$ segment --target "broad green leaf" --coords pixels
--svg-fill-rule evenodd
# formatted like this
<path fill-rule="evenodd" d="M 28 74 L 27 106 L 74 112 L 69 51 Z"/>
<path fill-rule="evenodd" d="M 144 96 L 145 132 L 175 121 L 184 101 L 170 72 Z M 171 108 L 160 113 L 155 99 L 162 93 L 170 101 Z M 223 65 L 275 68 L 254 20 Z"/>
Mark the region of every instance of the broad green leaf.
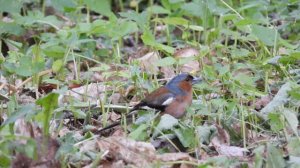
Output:
<path fill-rule="evenodd" d="M 0 152 L 0 167 L 10 167 L 11 166 L 10 163 L 11 156 L 7 155 L 3 152 L 4 153 Z"/>
<path fill-rule="evenodd" d="M 37 73 L 41 71 L 45 68 L 45 64 L 44 61 L 34 62 L 31 60 L 33 59 L 27 56 L 25 56 L 20 58 L 20 66 L 17 67 L 15 72 L 18 74 L 18 75 L 27 77 L 28 76 L 32 76 L 32 75 Z"/>
<path fill-rule="evenodd" d="M 222 21 L 224 22 L 230 20 L 235 20 L 239 17 L 235 14 L 226 14 L 222 16 L 221 17 Z"/>
<path fill-rule="evenodd" d="M 144 44 L 147 45 L 154 46 L 157 42 L 156 43 L 155 38 L 152 33 L 148 30 L 146 31 L 145 31 L 141 37 L 141 39 L 142 39 Z"/>
<path fill-rule="evenodd" d="M 7 61 L 3 63 L 3 70 L 5 70 L 4 73 L 5 71 L 5 75 L 9 75 L 10 74 L 15 73 L 16 67 L 17 66 L 13 63 L 7 62 Z"/>
<path fill-rule="evenodd" d="M 47 136 L 49 135 L 49 130 L 51 117 L 54 110 L 57 106 L 58 104 L 58 100 L 59 94 L 55 93 L 51 93 L 41 98 L 36 101 L 36 104 L 42 106 L 43 108 L 43 134 Z"/>
<path fill-rule="evenodd" d="M 4 122 L 3 124 L 2 122 L 2 126 L 12 123 L 16 122 L 16 120 L 27 117 L 33 116 L 36 112 L 34 104 L 26 104 L 28 105 L 21 106 L 19 109 L 9 116 L 8 117 Z"/>
<path fill-rule="evenodd" d="M 252 76 L 250 76 L 246 74 L 241 73 L 233 77 L 233 79 L 244 85 L 255 86 L 255 82 Z"/>
<path fill-rule="evenodd" d="M 210 1 L 206 1 L 205 3 L 207 6 L 209 10 L 212 14 L 216 14 L 217 15 L 222 16 L 227 13 L 229 12 L 227 11 L 231 10 L 226 7 L 224 7 L 218 4 L 217 2 L 219 2 L 219 0 L 208 0 Z"/>
<path fill-rule="evenodd" d="M 77 109 L 76 110 L 72 110 L 72 112 L 75 118 L 81 119 L 85 119 L 86 117 L 86 113 L 81 110 Z"/>
<path fill-rule="evenodd" d="M 118 37 L 122 37 L 126 35 L 128 35 L 137 31 L 138 31 L 138 28 L 136 23 L 131 21 L 127 21 L 121 20 L 119 24 L 117 26 L 116 24 L 116 29 L 112 30 L 117 32 L 115 36 Z"/>
<path fill-rule="evenodd" d="M 65 49 L 66 50 L 64 47 L 57 45 L 53 45 L 55 46 L 50 46 L 43 49 L 44 54 L 49 57 L 51 57 L 55 59 L 63 58 L 65 53 Z"/>
<path fill-rule="evenodd" d="M 203 72 L 207 78 L 214 79 L 216 78 L 217 74 L 213 66 L 205 65 L 203 67 Z"/>
<path fill-rule="evenodd" d="M 78 22 L 78 26 L 79 32 L 84 33 L 89 33 L 92 29 L 92 24 L 90 23 L 84 23 L 80 22 L 79 24 Z"/>
<path fill-rule="evenodd" d="M 173 65 L 177 62 L 176 61 L 173 57 L 166 57 L 164 58 L 163 58 L 159 60 L 158 61 L 156 64 L 158 66 L 168 66 Z"/>
<path fill-rule="evenodd" d="M 161 131 L 168 130 L 172 128 L 176 125 L 178 125 L 178 120 L 172 116 L 168 114 L 164 114 L 161 118 L 160 121 L 156 127 L 156 129 L 153 134 L 153 137 L 156 137 L 160 132 Z"/>
<path fill-rule="evenodd" d="M 206 12 L 206 4 L 203 2 L 189 2 L 191 3 L 187 3 L 183 4 L 181 8 L 187 13 L 193 16 L 200 17 L 200 18 L 204 18 L 206 13 L 205 10 Z"/>
<path fill-rule="evenodd" d="M 147 8 L 147 11 L 152 14 L 169 14 L 172 13 L 168 10 L 160 6 L 154 5 L 152 6 Z"/>
<path fill-rule="evenodd" d="M 77 11 L 76 10 L 76 8 L 78 5 L 76 0 L 51 0 L 51 5 L 56 9 L 60 11 L 69 12 Z"/>
<path fill-rule="evenodd" d="M 3 12 L 7 12 L 12 14 L 19 13 L 23 4 L 24 1 L 22 0 L 0 0 L 0 10 L 1 14 Z"/>
<path fill-rule="evenodd" d="M 235 58 L 240 58 L 247 57 L 250 53 L 250 51 L 246 49 L 242 48 L 235 48 L 231 50 L 232 57 Z"/>
<path fill-rule="evenodd" d="M 95 54 L 97 57 L 108 56 L 110 55 L 110 50 L 108 49 L 103 48 L 101 49 L 97 49 L 99 50 L 95 51 Z"/>
<path fill-rule="evenodd" d="M 279 58 L 279 62 L 285 65 L 290 64 L 295 64 L 299 59 L 300 61 L 300 52 L 294 52 L 292 53 L 288 56 L 283 56 Z"/>
<path fill-rule="evenodd" d="M 275 42 L 275 39 L 279 37 L 275 37 L 278 36 L 276 32 L 276 30 L 266 27 L 257 25 L 253 25 L 251 26 L 252 28 L 252 33 L 260 40 L 266 45 L 269 46 L 273 46 Z"/>
<path fill-rule="evenodd" d="M 259 22 L 257 20 L 249 19 L 250 18 L 246 18 L 241 20 L 240 20 L 236 22 L 235 23 L 236 26 L 243 26 L 256 24 Z"/>
<path fill-rule="evenodd" d="M 164 18 L 160 19 L 162 18 L 157 18 L 152 21 L 162 22 L 169 25 L 188 25 L 189 21 L 181 17 L 166 17 L 168 18 Z"/>
<path fill-rule="evenodd" d="M 195 144 L 195 136 L 194 129 L 190 128 L 182 128 L 178 129 L 175 129 L 174 131 L 176 135 L 184 147 L 193 147 Z"/>
<path fill-rule="evenodd" d="M 300 100 L 300 87 L 294 87 L 296 88 L 292 88 L 292 90 L 288 92 L 291 97 L 297 100 Z"/>
<path fill-rule="evenodd" d="M 282 156 L 283 156 L 281 151 L 277 148 L 275 148 L 272 144 L 268 143 L 267 146 L 267 156 L 266 165 L 267 163 L 266 167 L 269 168 L 281 167 L 281 168 L 285 167 L 285 162 Z"/>
<path fill-rule="evenodd" d="M 18 36 L 21 36 L 25 32 L 24 28 L 21 27 L 21 25 L 19 25 L 14 22 L 8 23 L 0 21 L 0 35 L 6 33 Z"/>
<path fill-rule="evenodd" d="M 59 27 L 61 26 L 63 22 L 57 19 L 55 15 L 44 16 L 44 14 L 40 11 L 34 10 L 36 11 L 28 11 L 28 14 L 25 16 L 18 15 L 16 16 L 15 17 L 17 23 L 30 27 L 36 26 L 36 24 L 37 24 L 44 27 L 47 26 L 51 26 L 57 30 L 61 29 Z"/>
<path fill-rule="evenodd" d="M 148 45 L 153 47 L 159 50 L 165 51 L 166 52 L 170 54 L 173 54 L 175 51 L 176 50 L 172 47 L 162 44 L 159 43 L 155 41 L 155 38 L 152 33 L 148 30 L 146 31 L 145 31 L 141 37 L 141 38 L 146 46 L 147 45 Z"/>
<path fill-rule="evenodd" d="M 56 73 L 60 71 L 63 66 L 63 60 L 61 59 L 56 60 L 53 64 L 52 67 L 53 72 Z"/>
<path fill-rule="evenodd" d="M 129 137 L 135 140 L 141 140 L 139 141 L 144 140 L 145 140 L 147 136 L 147 134 L 146 129 L 148 128 L 147 124 L 142 124 L 138 126 L 138 128 L 133 131 L 129 134 Z"/>
<path fill-rule="evenodd" d="M 185 2 L 185 0 L 169 0 L 169 1 L 171 4 L 178 3 Z"/>
<path fill-rule="evenodd" d="M 92 27 L 93 33 L 96 33 L 104 35 L 109 37 L 113 39 L 111 40 L 118 40 L 123 37 L 130 34 L 138 31 L 138 28 L 136 22 L 125 20 L 127 19 L 120 19 L 116 20 L 108 22 L 98 21 L 93 23 L 93 29 Z"/>
<path fill-rule="evenodd" d="M 275 132 L 277 132 L 281 131 L 284 127 L 283 120 L 282 122 L 281 115 L 278 113 L 269 113 L 268 115 L 269 121 L 270 127 L 271 125 L 271 130 Z"/>
<path fill-rule="evenodd" d="M 284 109 L 283 111 L 283 115 L 284 115 L 286 119 L 293 131 L 295 135 L 298 135 L 298 128 L 297 130 L 299 122 L 297 117 L 296 113 L 288 109 Z"/>
<path fill-rule="evenodd" d="M 156 48 L 162 51 L 164 51 L 170 54 L 172 54 L 176 51 L 175 50 L 174 48 L 167 45 L 162 44 L 158 43 L 157 43 L 153 46 Z"/>
<path fill-rule="evenodd" d="M 141 13 L 138 13 L 134 11 L 128 11 L 126 12 L 121 12 L 119 13 L 120 15 L 121 16 L 127 19 L 127 20 L 131 20 L 136 22 L 140 29 L 141 28 L 143 31 L 146 28 L 149 23 L 149 21 L 148 23 L 150 17 L 148 17 L 149 13 L 145 11 Z"/>
<path fill-rule="evenodd" d="M 87 6 L 90 9 L 101 14 L 106 16 L 110 16 L 112 14 L 111 7 L 111 0 L 83 0 L 83 1 Z"/>
<path fill-rule="evenodd" d="M 218 72 L 220 76 L 222 76 L 229 72 L 230 70 L 230 65 L 223 65 L 219 63 L 218 62 L 215 66 L 215 67 Z"/>
<path fill-rule="evenodd" d="M 199 141 L 203 144 L 209 144 L 211 140 L 217 133 L 217 129 L 214 125 L 208 126 L 202 125 L 204 126 L 198 126 L 196 129 L 199 137 Z"/>
<path fill-rule="evenodd" d="M 255 9 L 259 8 L 259 7 L 268 5 L 268 2 L 266 1 L 248 1 L 250 2 L 246 3 L 243 5 L 238 9 L 240 12 L 248 9 L 248 10 L 252 8 Z"/>

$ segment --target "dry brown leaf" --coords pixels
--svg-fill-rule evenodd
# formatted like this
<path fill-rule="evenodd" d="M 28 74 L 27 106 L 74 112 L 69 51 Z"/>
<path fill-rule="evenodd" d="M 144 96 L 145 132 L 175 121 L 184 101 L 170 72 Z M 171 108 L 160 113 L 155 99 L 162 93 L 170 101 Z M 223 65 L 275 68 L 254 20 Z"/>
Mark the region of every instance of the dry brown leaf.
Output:
<path fill-rule="evenodd" d="M 219 155 L 222 155 L 230 157 L 240 157 L 244 156 L 244 152 L 245 152 L 249 151 L 245 148 L 242 148 L 234 146 L 228 146 L 230 145 L 229 141 L 230 139 L 229 135 L 226 130 L 221 128 L 220 126 L 216 125 L 216 126 L 218 130 L 218 135 L 214 137 L 211 141 L 211 143 L 215 148 Z"/>
<path fill-rule="evenodd" d="M 218 132 L 217 136 L 220 142 L 223 144 L 229 145 L 230 143 L 230 136 L 228 132 L 223 128 L 219 125 L 217 124 L 215 124 L 216 127 Z"/>
<path fill-rule="evenodd" d="M 165 78 L 171 78 L 175 76 L 175 69 L 173 67 L 167 66 L 169 67 L 161 67 L 160 71 L 163 73 Z"/>
<path fill-rule="evenodd" d="M 237 135 L 242 135 L 242 127 L 240 123 L 233 123 L 232 125 L 231 123 L 231 127 Z M 249 138 L 247 137 L 249 129 L 246 127 L 245 126 L 245 131 L 246 137 L 244 138 Z"/>
<path fill-rule="evenodd" d="M 112 112 L 111 111 L 109 118 L 110 120 L 114 122 L 120 119 L 121 116 L 119 116 L 121 115 L 116 113 Z"/>
<path fill-rule="evenodd" d="M 66 135 L 66 134 L 71 132 L 71 130 L 67 127 L 62 127 L 59 131 L 58 133 L 59 137 L 62 137 Z"/>
<path fill-rule="evenodd" d="M 159 52 L 150 52 L 140 58 L 136 59 L 139 61 L 140 65 L 140 66 L 142 69 L 142 70 L 152 74 L 158 74 L 159 70 L 158 66 L 156 66 L 156 62 L 160 59 L 160 57 L 158 53 Z"/>
<path fill-rule="evenodd" d="M 272 99 L 273 98 L 269 95 L 266 95 L 266 96 L 259 98 L 261 99 L 256 100 L 255 104 L 254 102 L 255 108 L 256 110 L 260 110 L 266 106 Z"/>
<path fill-rule="evenodd" d="M 104 92 L 112 89 L 111 88 L 111 87 L 103 85 L 102 83 L 93 83 L 86 85 L 76 88 L 69 90 L 63 95 L 60 95 L 59 98 L 59 104 L 61 105 L 65 103 L 66 102 L 68 102 L 70 97 L 73 98 L 74 98 L 80 101 L 90 102 L 92 104 L 96 104 L 98 98 L 103 99 L 105 95 Z"/>
<path fill-rule="evenodd" d="M 22 104 L 26 104 L 35 103 L 36 100 L 31 96 L 29 96 L 25 94 L 22 94 L 17 97 L 18 103 Z"/>
<path fill-rule="evenodd" d="M 107 150 L 109 151 L 108 155 L 106 155 L 104 159 L 111 159 L 112 162 L 116 162 L 120 160 L 123 160 L 126 164 L 130 164 L 135 166 L 138 167 L 149 167 L 151 164 L 151 160 L 152 162 L 155 158 L 155 149 L 151 144 L 143 142 L 139 142 L 121 137 L 120 137 L 113 136 L 108 138 L 101 140 L 97 142 L 98 146 L 101 151 L 105 151 Z"/>
<path fill-rule="evenodd" d="M 120 126 L 118 128 L 117 126 L 114 130 L 114 131 L 111 136 L 119 136 L 123 137 L 126 136 L 126 133 L 124 129 Z"/>
<path fill-rule="evenodd" d="M 245 148 L 244 148 L 233 146 L 220 145 L 220 146 L 215 147 L 217 151 L 220 154 L 218 155 L 222 155 L 230 157 L 244 157 L 246 151 L 247 152 L 249 151 Z"/>
<path fill-rule="evenodd" d="M 197 163 L 197 160 L 193 158 L 187 153 L 174 153 L 156 154 L 156 150 L 152 144 L 144 142 L 138 142 L 124 137 L 116 136 L 113 136 L 97 141 L 98 147 L 101 151 L 108 151 L 108 154 L 104 156 L 102 162 L 101 160 L 101 165 L 109 166 L 113 167 L 113 164 L 119 162 L 119 166 L 125 165 L 130 167 L 151 167 L 155 163 L 180 161 Z M 179 166 L 186 167 L 191 166 L 182 164 Z"/>
<path fill-rule="evenodd" d="M 115 93 L 111 95 L 108 99 L 111 104 L 119 104 L 121 100 L 122 99 L 121 94 L 117 93 Z"/>
<path fill-rule="evenodd" d="M 180 161 L 187 161 L 196 162 L 196 159 L 195 159 L 188 155 L 190 154 L 186 153 L 166 153 L 164 154 L 159 155 L 158 154 L 157 159 L 164 162 Z"/>
<path fill-rule="evenodd" d="M 96 151 L 98 146 L 97 143 L 97 139 L 93 139 L 91 140 L 90 140 L 80 144 L 79 148 L 80 152 Z"/>
<path fill-rule="evenodd" d="M 187 48 L 180 49 L 175 52 L 174 54 L 175 58 L 183 58 L 194 57 L 199 55 L 199 50 L 196 49 L 191 47 L 187 47 Z M 192 60 L 180 66 L 179 69 L 182 72 L 187 72 L 187 73 L 199 71 L 200 69 L 200 65 L 198 61 L 196 60 Z"/>
<path fill-rule="evenodd" d="M 278 55 L 288 55 L 289 53 L 289 52 L 286 48 L 282 47 L 279 47 L 278 51 Z"/>
<path fill-rule="evenodd" d="M 33 124 L 30 123 L 25 121 L 25 119 L 21 118 L 22 119 L 17 119 L 15 122 L 14 126 L 16 134 L 20 135 L 18 136 L 30 137 L 34 138 L 36 134 L 38 137 L 41 134 L 39 129 L 38 127 L 34 127 Z M 22 140 L 20 141 L 25 143 L 26 142 L 23 142 L 27 140 Z"/>

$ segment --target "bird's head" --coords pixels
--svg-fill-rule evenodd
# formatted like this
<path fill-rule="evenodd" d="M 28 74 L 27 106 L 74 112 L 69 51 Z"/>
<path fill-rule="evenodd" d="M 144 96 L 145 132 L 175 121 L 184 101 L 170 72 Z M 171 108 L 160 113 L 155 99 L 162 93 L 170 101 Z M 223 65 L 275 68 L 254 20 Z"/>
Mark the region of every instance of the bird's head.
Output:
<path fill-rule="evenodd" d="M 187 73 L 183 73 L 176 76 L 169 81 L 166 86 L 167 88 L 177 93 L 184 91 L 190 91 L 192 89 L 192 85 L 198 83 L 202 81 L 202 78 L 198 78 L 194 77 L 191 75 Z"/>

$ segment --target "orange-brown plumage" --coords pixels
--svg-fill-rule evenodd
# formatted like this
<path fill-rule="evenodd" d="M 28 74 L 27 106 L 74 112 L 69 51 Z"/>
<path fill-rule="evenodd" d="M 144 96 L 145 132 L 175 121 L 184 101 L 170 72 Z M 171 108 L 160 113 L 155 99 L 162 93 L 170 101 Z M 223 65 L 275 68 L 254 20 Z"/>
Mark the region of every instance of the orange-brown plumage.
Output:
<path fill-rule="evenodd" d="M 195 78 L 187 73 L 183 73 L 178 75 L 173 78 L 165 85 L 152 92 L 148 95 L 139 103 L 135 106 L 127 116 L 131 115 L 133 111 L 137 110 L 145 106 L 155 109 L 162 112 L 162 114 L 167 114 L 171 115 L 176 118 L 180 118 L 185 115 L 186 108 L 191 105 L 192 101 L 192 85 L 201 81 L 201 78 Z M 101 132 L 108 129 L 120 124 L 120 121 L 97 131 Z"/>

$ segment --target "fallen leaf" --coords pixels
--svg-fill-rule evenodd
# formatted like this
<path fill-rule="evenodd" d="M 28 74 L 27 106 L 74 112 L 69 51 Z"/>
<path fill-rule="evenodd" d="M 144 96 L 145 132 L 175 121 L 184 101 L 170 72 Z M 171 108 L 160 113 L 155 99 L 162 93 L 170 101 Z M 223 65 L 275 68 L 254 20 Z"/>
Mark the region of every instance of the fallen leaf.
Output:
<path fill-rule="evenodd" d="M 181 161 L 189 161 L 196 162 L 196 159 L 192 158 L 188 153 L 166 153 L 164 154 L 159 155 L 158 154 L 157 159 L 164 162 Z"/>
<path fill-rule="evenodd" d="M 156 159 L 155 149 L 150 143 L 142 142 L 138 142 L 133 140 L 127 139 L 123 137 L 111 136 L 111 137 L 101 140 L 97 142 L 98 148 L 102 151 L 109 151 L 108 155 L 107 155 L 102 159 L 104 160 L 108 160 L 112 162 L 116 162 L 120 160 L 122 160 L 126 163 L 138 167 L 148 167 L 151 165 L 152 161 Z"/>
<path fill-rule="evenodd" d="M 158 65 L 157 67 L 156 63 L 160 58 L 159 54 L 157 53 L 159 52 L 150 52 L 148 53 L 142 57 L 137 59 L 138 60 L 143 71 L 150 72 L 148 73 L 154 74 L 158 74 L 159 70 Z"/>
<path fill-rule="evenodd" d="M 217 128 L 217 132 L 218 132 L 217 136 L 222 144 L 224 144 L 229 145 L 230 143 L 230 136 L 228 132 L 223 128 L 219 125 L 217 124 L 215 124 L 216 128 Z"/>
<path fill-rule="evenodd" d="M 267 96 L 264 96 L 257 100 L 256 101 L 254 104 L 256 110 L 259 110 L 263 108 L 271 101 L 272 97 L 269 95 L 265 95 Z"/>
<path fill-rule="evenodd" d="M 92 104 L 97 104 L 97 100 L 98 98 L 103 99 L 106 91 L 111 90 L 111 88 L 110 86 L 106 86 L 102 83 L 93 83 L 86 85 L 76 88 L 66 91 L 62 96 L 62 93 L 59 97 L 59 105 L 62 105 L 67 102 L 71 99 L 71 100 L 75 98 L 76 99 L 79 101 L 84 102 L 89 102 Z"/>
<path fill-rule="evenodd" d="M 165 78 L 169 79 L 175 76 L 175 69 L 171 66 L 166 67 L 165 65 L 165 67 L 161 67 L 160 71 L 162 72 Z"/>
<path fill-rule="evenodd" d="M 180 49 L 175 52 L 174 54 L 175 58 L 178 58 L 180 63 L 180 61 L 181 61 L 185 62 L 183 64 L 179 66 L 179 70 L 182 72 L 187 72 L 187 73 L 199 71 L 200 69 L 200 65 L 198 61 L 197 61 L 195 57 L 199 55 L 199 50 L 196 49 L 191 47 L 187 47 L 187 48 Z"/>
<path fill-rule="evenodd" d="M 244 148 L 233 146 L 222 145 L 213 143 L 216 150 L 219 154 L 220 155 L 222 155 L 230 157 L 243 157 L 245 152 L 247 152 L 249 151 L 245 148 Z"/>
<path fill-rule="evenodd" d="M 118 162 L 122 165 L 121 163 L 125 163 L 127 167 L 153 167 L 153 164 L 162 166 L 164 162 L 171 162 L 187 161 L 196 164 L 197 160 L 192 157 L 187 153 L 171 153 L 157 154 L 155 149 L 153 145 L 149 143 L 144 142 L 140 142 L 125 138 L 125 137 L 112 136 L 106 139 L 102 139 L 97 142 L 98 148 L 102 151 L 108 151 L 107 155 L 103 156 L 100 164 L 110 165 L 112 167 L 113 164 Z M 169 163 L 166 165 L 170 166 Z"/>

